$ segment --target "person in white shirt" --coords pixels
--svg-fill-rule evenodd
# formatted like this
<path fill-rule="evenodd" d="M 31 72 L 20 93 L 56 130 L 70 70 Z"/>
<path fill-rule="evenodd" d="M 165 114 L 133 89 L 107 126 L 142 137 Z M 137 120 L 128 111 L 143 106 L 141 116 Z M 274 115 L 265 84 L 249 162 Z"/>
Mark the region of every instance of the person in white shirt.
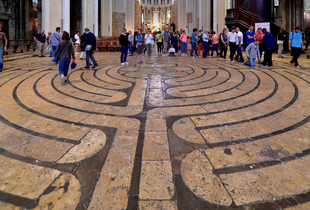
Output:
<path fill-rule="evenodd" d="M 74 36 L 75 41 L 74 39 L 75 46 L 75 54 L 78 54 L 78 49 L 80 45 L 80 41 L 79 32 L 78 30 Z"/>
<path fill-rule="evenodd" d="M 243 55 L 242 56 L 243 40 L 243 34 L 240 30 L 238 26 L 236 29 L 237 37 L 236 43 L 237 49 L 237 56 L 235 58 L 236 61 L 244 62 Z"/>
<path fill-rule="evenodd" d="M 152 44 L 151 46 L 153 38 L 153 37 L 151 33 L 150 34 L 150 30 L 148 30 L 146 36 L 145 34 L 145 39 L 146 49 L 148 53 L 148 55 L 151 55 L 152 51 Z"/>
<path fill-rule="evenodd" d="M 233 60 L 236 50 L 236 47 L 237 35 L 235 26 L 232 26 L 231 31 L 228 36 L 228 39 L 230 51 L 230 57 L 231 63 L 235 62 Z"/>
<path fill-rule="evenodd" d="M 203 58 L 206 58 L 208 53 L 209 43 L 210 38 L 209 36 L 209 32 L 207 28 L 202 36 L 204 48 L 204 51 Z"/>

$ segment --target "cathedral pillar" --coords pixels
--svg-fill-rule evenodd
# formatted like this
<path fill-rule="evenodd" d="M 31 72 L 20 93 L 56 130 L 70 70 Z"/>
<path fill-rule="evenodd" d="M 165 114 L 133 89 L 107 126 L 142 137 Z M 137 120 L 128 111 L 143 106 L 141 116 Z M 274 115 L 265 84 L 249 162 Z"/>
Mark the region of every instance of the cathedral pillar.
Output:
<path fill-rule="evenodd" d="M 159 12 L 158 21 L 161 26 L 161 9 L 163 8 L 159 7 Z"/>
<path fill-rule="evenodd" d="M 62 14 L 63 20 L 63 30 L 68 32 L 69 34 L 70 32 L 70 0 L 63 0 L 63 16 Z"/>
<path fill-rule="evenodd" d="M 165 25 L 167 25 L 167 15 L 168 13 L 167 12 L 168 8 L 166 6 L 165 8 Z"/>
<path fill-rule="evenodd" d="M 50 19 L 51 15 L 50 10 L 50 0 L 44 0 L 46 1 L 42 1 L 42 29 L 46 32 L 44 33 L 49 33 L 47 32 L 51 31 L 50 24 Z"/>
<path fill-rule="evenodd" d="M 154 8 L 151 8 L 151 24 L 154 24 Z"/>
<path fill-rule="evenodd" d="M 105 37 L 110 36 L 112 36 L 112 13 L 113 7 L 112 1 L 114 0 L 101 0 L 101 26 L 100 35 Z"/>
<path fill-rule="evenodd" d="M 99 10 L 98 6 L 99 8 L 99 4 L 98 0 L 94 0 L 94 26 L 93 24 L 94 30 L 93 28 L 94 34 L 97 38 L 98 36 L 98 32 L 99 34 L 98 29 L 99 31 L 98 20 Z"/>
<path fill-rule="evenodd" d="M 144 26 L 143 26 L 145 33 L 147 29 L 147 7 L 144 7 Z"/>

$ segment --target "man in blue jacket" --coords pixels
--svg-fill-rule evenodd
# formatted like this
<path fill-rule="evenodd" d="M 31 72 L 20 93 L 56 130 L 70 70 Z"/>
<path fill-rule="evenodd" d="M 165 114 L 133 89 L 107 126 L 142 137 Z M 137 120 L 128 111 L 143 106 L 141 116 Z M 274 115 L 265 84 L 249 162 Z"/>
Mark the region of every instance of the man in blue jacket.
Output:
<path fill-rule="evenodd" d="M 86 54 L 86 67 L 84 68 L 88 69 L 90 68 L 90 64 L 89 59 L 91 59 L 93 64 L 93 68 L 94 68 L 98 65 L 93 55 L 93 54 L 96 49 L 96 44 L 97 44 L 95 35 L 94 34 L 90 32 L 89 28 L 85 28 L 84 30 L 86 34 L 85 40 L 84 43 Z"/>
<path fill-rule="evenodd" d="M 262 64 L 264 65 L 273 66 L 272 59 L 272 52 L 275 46 L 274 43 L 274 37 L 270 34 L 272 33 L 267 32 L 266 28 L 265 27 L 262 31 L 264 35 L 263 42 L 263 51 L 265 52 L 264 56 L 264 60 Z"/>

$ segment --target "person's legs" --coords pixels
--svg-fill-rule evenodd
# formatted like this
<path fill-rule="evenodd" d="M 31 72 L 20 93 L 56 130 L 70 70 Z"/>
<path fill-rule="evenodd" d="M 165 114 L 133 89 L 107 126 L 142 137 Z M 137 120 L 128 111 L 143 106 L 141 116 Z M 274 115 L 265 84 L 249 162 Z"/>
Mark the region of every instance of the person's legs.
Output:
<path fill-rule="evenodd" d="M 65 63 L 65 59 L 64 58 L 60 58 L 59 63 L 59 73 L 62 79 L 63 77 L 64 79 L 64 73 Z"/>
<path fill-rule="evenodd" d="M 216 54 L 217 52 L 217 58 L 219 55 L 218 48 L 218 44 L 216 44 L 214 45 L 215 49 Z"/>
<path fill-rule="evenodd" d="M 226 60 L 227 52 L 227 48 L 229 47 L 225 46 L 224 47 L 224 60 Z"/>
<path fill-rule="evenodd" d="M 230 59 L 233 63 L 233 59 L 236 51 L 236 44 L 232 42 L 229 43 L 230 51 Z"/>
<path fill-rule="evenodd" d="M 203 58 L 206 58 L 207 57 L 208 47 L 209 43 L 207 42 L 203 42 L 204 46 L 204 49 Z"/>
<path fill-rule="evenodd" d="M 70 64 L 71 58 L 64 58 L 64 70 L 63 68 L 64 72 L 64 76 L 67 77 Z"/>
<path fill-rule="evenodd" d="M 91 52 L 90 55 L 91 60 L 94 66 L 98 66 L 97 62 L 94 57 L 93 54 L 93 52 Z M 128 48 L 127 49 L 128 51 Z"/>
<path fill-rule="evenodd" d="M 2 72 L 3 66 L 3 59 L 4 49 L 2 48 L 0 48 L 0 72 Z"/>
<path fill-rule="evenodd" d="M 37 42 L 38 52 L 38 56 L 41 57 L 41 47 L 42 43 L 40 41 L 38 44 Z"/>
<path fill-rule="evenodd" d="M 124 53 L 125 48 L 123 45 L 121 48 L 121 62 L 123 65 L 124 61 L 124 57 L 125 51 Z"/>
<path fill-rule="evenodd" d="M 124 62 L 126 63 L 127 62 L 128 50 L 129 47 L 127 46 L 125 46 L 124 53 Z"/>
<path fill-rule="evenodd" d="M 268 62 L 269 60 L 268 66 L 273 66 L 272 55 L 272 51 L 270 51 L 269 54 L 269 59 Z"/>
<path fill-rule="evenodd" d="M 160 45 L 158 41 L 157 43 L 157 48 L 159 54 L 160 52 Z"/>
<path fill-rule="evenodd" d="M 278 44 L 278 57 L 280 58 L 284 57 L 282 56 L 283 48 L 283 44 Z"/>
<path fill-rule="evenodd" d="M 40 46 L 41 56 L 44 56 L 44 49 L 45 43 L 40 43 Z"/>
<path fill-rule="evenodd" d="M 89 62 L 90 56 L 90 51 L 87 51 L 86 54 L 86 67 L 89 68 L 90 64 L 90 60 Z"/>
<path fill-rule="evenodd" d="M 256 65 L 256 58 L 249 58 L 250 67 L 251 65 L 252 67 Z"/>
<path fill-rule="evenodd" d="M 300 58 L 301 48 L 292 47 L 293 59 L 293 64 L 294 62 L 296 67 L 299 66 L 298 60 L 299 56 Z"/>
<path fill-rule="evenodd" d="M 175 49 L 175 53 L 178 53 L 179 49 L 178 48 L 178 43 L 174 43 L 173 46 Z"/>
<path fill-rule="evenodd" d="M 149 44 L 149 55 L 153 54 L 152 53 L 152 46 L 153 45 Z"/>
<path fill-rule="evenodd" d="M 197 43 L 192 43 L 192 48 L 190 54 L 192 56 L 193 56 L 194 48 L 196 44 Z"/>
<path fill-rule="evenodd" d="M 86 51 L 81 51 L 80 59 L 82 59 L 85 52 Z"/>

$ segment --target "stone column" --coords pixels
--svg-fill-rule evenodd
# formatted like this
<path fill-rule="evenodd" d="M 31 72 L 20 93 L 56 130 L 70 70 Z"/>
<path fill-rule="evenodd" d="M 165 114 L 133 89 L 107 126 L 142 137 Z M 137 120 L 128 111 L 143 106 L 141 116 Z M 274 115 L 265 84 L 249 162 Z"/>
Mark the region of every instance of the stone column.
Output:
<path fill-rule="evenodd" d="M 152 6 L 151 11 L 151 24 L 154 24 L 154 8 Z"/>
<path fill-rule="evenodd" d="M 218 25 L 218 2 L 217 0 L 213 0 L 213 30 L 217 32 L 217 33 L 219 32 Z"/>
<path fill-rule="evenodd" d="M 94 34 L 97 38 L 98 36 L 98 31 L 99 29 L 98 26 L 99 28 L 98 23 L 98 18 L 99 10 L 98 6 L 99 8 L 99 4 L 98 0 L 94 0 L 94 21 L 93 28 Z"/>
<path fill-rule="evenodd" d="M 167 12 L 168 8 L 166 6 L 165 8 L 165 25 L 167 25 Z"/>
<path fill-rule="evenodd" d="M 84 33 L 84 30 L 87 26 L 87 0 L 82 0 L 82 29 Z"/>
<path fill-rule="evenodd" d="M 159 7 L 159 14 L 158 19 L 160 26 L 161 24 L 161 7 Z"/>
<path fill-rule="evenodd" d="M 103 36 L 112 36 L 112 20 L 113 0 L 101 0 L 101 26 L 100 35 Z"/>
<path fill-rule="evenodd" d="M 202 0 L 199 0 L 199 6 L 198 7 L 199 13 L 198 17 L 199 15 L 199 29 L 203 29 L 203 25 L 202 10 Z"/>
<path fill-rule="evenodd" d="M 147 24 L 146 26 L 147 22 L 147 7 L 145 7 L 144 10 L 144 26 L 143 27 L 145 32 L 147 29 Z"/>
<path fill-rule="evenodd" d="M 45 32 L 47 35 L 48 31 L 52 31 L 50 29 L 50 19 L 51 15 L 50 10 L 50 0 L 45 0 L 43 1 L 42 2 L 42 28 Z"/>
<path fill-rule="evenodd" d="M 63 0 L 63 30 L 68 32 L 69 34 L 70 32 L 70 0 Z"/>

